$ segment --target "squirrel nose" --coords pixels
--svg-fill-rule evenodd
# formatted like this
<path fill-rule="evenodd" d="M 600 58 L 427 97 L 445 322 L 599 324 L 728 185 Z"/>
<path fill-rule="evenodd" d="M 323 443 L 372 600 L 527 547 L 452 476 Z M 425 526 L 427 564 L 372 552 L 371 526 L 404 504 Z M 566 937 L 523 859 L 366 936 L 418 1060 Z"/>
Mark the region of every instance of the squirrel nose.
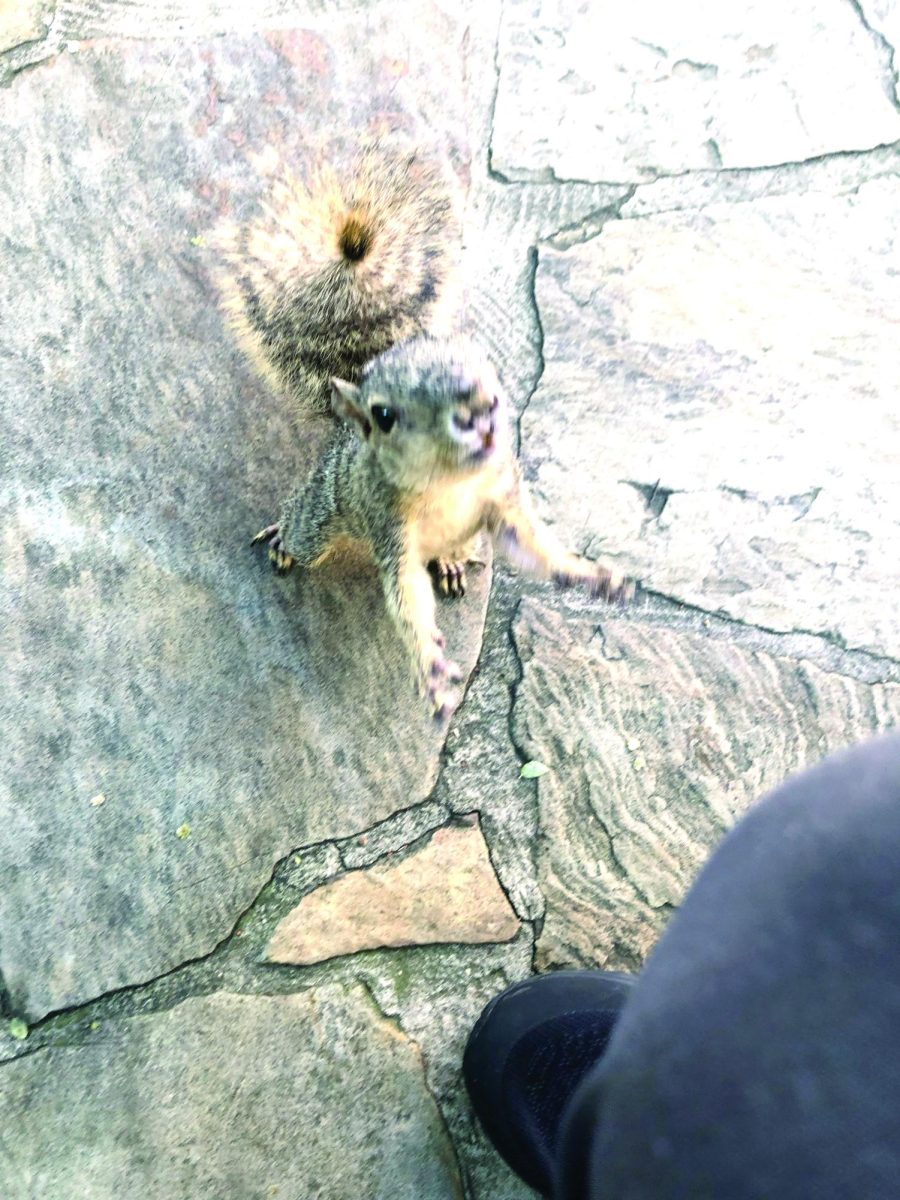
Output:
<path fill-rule="evenodd" d="M 477 417 L 475 422 L 477 431 L 481 440 L 482 446 L 485 450 L 489 450 L 493 448 L 495 441 L 495 423 L 492 413 L 482 413 Z"/>
<path fill-rule="evenodd" d="M 457 429 L 470 435 L 474 434 L 483 451 L 489 452 L 494 449 L 496 442 L 496 412 L 494 406 L 490 406 L 473 411 L 471 406 L 462 406 L 453 413 L 452 420 Z"/>

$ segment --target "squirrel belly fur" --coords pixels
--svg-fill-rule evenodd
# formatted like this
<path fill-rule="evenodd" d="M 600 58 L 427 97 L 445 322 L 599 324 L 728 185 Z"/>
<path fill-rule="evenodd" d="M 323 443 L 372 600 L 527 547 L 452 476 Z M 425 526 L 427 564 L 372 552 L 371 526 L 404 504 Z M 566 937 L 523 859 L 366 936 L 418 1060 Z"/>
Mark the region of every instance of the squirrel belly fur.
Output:
<path fill-rule="evenodd" d="M 444 336 L 458 284 L 459 206 L 450 172 L 435 158 L 380 143 L 363 150 L 345 171 L 333 163 L 317 165 L 303 181 L 285 176 L 275 184 L 253 223 L 220 231 L 217 240 L 224 264 L 221 287 L 226 314 L 241 343 L 266 375 L 290 396 L 300 412 L 336 414 L 334 435 L 307 480 L 287 501 L 277 522 L 262 529 L 252 541 L 265 544 L 275 572 L 314 568 L 348 539 L 366 546 L 379 571 L 389 613 L 406 646 L 418 688 L 438 720 L 452 712 L 461 671 L 444 655 L 445 643 L 436 621 L 435 591 L 454 598 L 465 593 L 465 566 L 482 531 L 519 568 L 562 587 L 577 586 L 609 601 L 624 601 L 633 594 L 633 585 L 614 569 L 566 551 L 533 512 L 511 445 L 507 400 L 493 367 L 475 345 L 461 336 Z"/>

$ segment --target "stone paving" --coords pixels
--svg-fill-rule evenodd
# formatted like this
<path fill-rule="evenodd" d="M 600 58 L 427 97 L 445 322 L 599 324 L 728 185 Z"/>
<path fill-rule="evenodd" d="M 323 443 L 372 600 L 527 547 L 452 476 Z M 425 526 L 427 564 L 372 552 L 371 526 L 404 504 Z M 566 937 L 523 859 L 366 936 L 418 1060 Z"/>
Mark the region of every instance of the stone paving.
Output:
<path fill-rule="evenodd" d="M 637 969 L 713 845 L 755 796 L 831 749 L 900 723 L 900 398 L 900 111 L 894 45 L 900 45 L 900 3 L 890 0 L 763 0 L 578 5 L 567 0 L 413 2 L 12 0 L 0 4 L 0 479 L 3 497 L 0 729 L 0 1194 L 13 1200 L 108 1200 L 119 1196 L 347 1200 L 361 1196 L 522 1200 L 528 1195 L 482 1139 L 464 1098 L 458 1067 L 467 1030 L 489 996 L 529 971 L 576 964 Z M 449 731 L 432 730 L 410 692 L 372 570 L 356 565 L 276 582 L 245 546 L 318 446 L 240 357 L 216 310 L 209 232 L 222 216 L 249 212 L 276 160 L 389 121 L 437 140 L 468 190 L 466 322 L 495 357 L 517 411 L 522 463 L 540 509 L 574 547 L 618 561 L 645 583 L 640 602 L 624 614 L 550 591 L 488 561 L 462 604 L 445 604 L 440 619 L 469 683 Z M 550 768 L 535 781 L 519 777 L 530 759 Z"/>

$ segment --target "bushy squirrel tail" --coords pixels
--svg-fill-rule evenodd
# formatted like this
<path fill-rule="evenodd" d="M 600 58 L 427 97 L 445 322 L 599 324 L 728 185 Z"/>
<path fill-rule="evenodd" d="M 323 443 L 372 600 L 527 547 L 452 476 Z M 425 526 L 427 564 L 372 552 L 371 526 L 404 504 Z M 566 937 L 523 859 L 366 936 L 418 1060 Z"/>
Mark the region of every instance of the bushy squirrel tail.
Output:
<path fill-rule="evenodd" d="M 220 288 L 228 320 L 252 359 L 276 385 L 288 391 L 300 412 L 330 412 L 330 377 L 357 381 L 365 363 L 398 341 L 427 332 L 447 332 L 449 307 L 452 303 L 461 240 L 458 185 L 451 173 L 436 157 L 379 142 L 362 150 L 346 168 L 326 161 L 314 166 L 304 179 L 283 172 L 262 204 L 260 214 L 247 225 L 230 225 L 217 231 L 213 239 L 223 261 Z"/>

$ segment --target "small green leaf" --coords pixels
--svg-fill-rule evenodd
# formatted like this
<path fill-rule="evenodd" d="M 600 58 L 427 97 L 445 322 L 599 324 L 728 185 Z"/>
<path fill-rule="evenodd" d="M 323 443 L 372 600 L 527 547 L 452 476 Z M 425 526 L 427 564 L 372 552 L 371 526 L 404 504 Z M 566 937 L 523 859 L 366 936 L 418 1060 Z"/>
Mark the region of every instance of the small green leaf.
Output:
<path fill-rule="evenodd" d="M 190 243 L 195 246 L 200 247 L 204 247 L 206 243 L 204 238 L 201 234 L 190 238 Z"/>
<path fill-rule="evenodd" d="M 8 1031 L 11 1036 L 17 1040 L 22 1041 L 28 1037 L 29 1031 L 28 1026 L 25 1021 L 20 1018 L 14 1018 L 9 1022 Z"/>
<path fill-rule="evenodd" d="M 180 839 L 184 840 L 190 836 L 191 830 L 190 825 L 184 822 L 176 831 L 176 836 Z"/>
<path fill-rule="evenodd" d="M 98 1031 L 101 1027 L 101 1022 L 98 1020 L 92 1020 L 89 1027 L 92 1032 Z"/>
<path fill-rule="evenodd" d="M 527 779 L 532 779 L 537 778 L 547 773 L 551 769 L 546 765 L 538 760 L 534 760 L 524 763 L 520 770 L 520 777 Z"/>

